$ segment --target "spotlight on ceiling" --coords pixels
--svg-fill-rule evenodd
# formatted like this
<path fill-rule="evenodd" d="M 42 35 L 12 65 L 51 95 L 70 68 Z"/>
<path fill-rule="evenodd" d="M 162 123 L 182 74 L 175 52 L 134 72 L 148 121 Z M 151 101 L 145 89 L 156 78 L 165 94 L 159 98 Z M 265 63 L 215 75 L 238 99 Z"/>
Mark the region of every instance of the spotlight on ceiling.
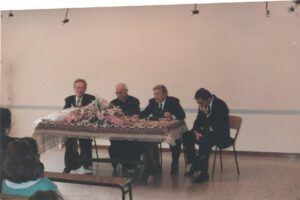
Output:
<path fill-rule="evenodd" d="M 14 15 L 13 11 L 11 10 L 8 15 L 8 17 L 13 17 Z"/>
<path fill-rule="evenodd" d="M 191 11 L 191 15 L 195 15 L 199 14 L 199 10 L 197 8 L 197 4 L 195 4 L 194 8 L 195 9 Z"/>
<path fill-rule="evenodd" d="M 70 20 L 68 18 L 69 7 L 66 11 L 66 12 L 64 20 L 62 20 L 62 23 L 65 24 L 69 22 Z"/>
<path fill-rule="evenodd" d="M 270 17 L 271 15 L 271 11 L 269 9 L 269 5 L 267 0 L 265 7 L 266 12 L 265 10 L 266 17 Z"/>
<path fill-rule="evenodd" d="M 300 4 L 300 0 L 295 0 L 291 2 L 293 3 L 292 4 L 289 8 L 289 12 L 295 12 L 296 6 Z"/>

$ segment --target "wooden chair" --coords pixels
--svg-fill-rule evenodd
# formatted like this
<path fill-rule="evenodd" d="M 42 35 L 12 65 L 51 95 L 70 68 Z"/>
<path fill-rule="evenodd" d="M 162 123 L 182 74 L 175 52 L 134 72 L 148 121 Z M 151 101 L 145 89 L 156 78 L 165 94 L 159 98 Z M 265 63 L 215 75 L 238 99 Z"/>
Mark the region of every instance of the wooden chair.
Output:
<path fill-rule="evenodd" d="M 237 171 L 238 177 L 240 173 L 240 172 L 238 164 L 237 155 L 235 147 L 235 144 L 238 134 L 239 133 L 242 121 L 242 118 L 237 116 L 231 116 L 229 117 L 230 129 L 231 129 L 235 130 L 235 134 L 231 145 L 229 147 L 232 146 L 233 148 L 233 152 L 234 154 Z M 226 148 L 222 148 L 221 148 L 216 145 L 214 153 L 214 158 L 212 172 L 212 179 L 214 175 L 215 167 L 216 157 L 217 153 L 219 153 L 221 166 L 221 170 L 223 170 L 222 154 L 222 150 Z"/>
<path fill-rule="evenodd" d="M 96 140 L 96 138 L 93 138 L 95 151 L 96 153 L 96 157 L 99 158 L 97 145 Z"/>
<path fill-rule="evenodd" d="M 132 200 L 132 188 L 131 186 L 132 180 L 128 178 L 119 177 L 99 176 L 95 175 L 75 174 L 60 173 L 54 172 L 45 172 L 44 175 L 54 182 L 72 183 L 76 184 L 93 185 L 108 187 L 112 187 L 121 189 L 122 195 L 122 200 L 125 200 L 125 197 L 126 193 L 129 193 L 129 199 Z"/>
<path fill-rule="evenodd" d="M 29 198 L 23 196 L 11 195 L 0 193 L 0 199 L 3 200 L 25 200 Z"/>

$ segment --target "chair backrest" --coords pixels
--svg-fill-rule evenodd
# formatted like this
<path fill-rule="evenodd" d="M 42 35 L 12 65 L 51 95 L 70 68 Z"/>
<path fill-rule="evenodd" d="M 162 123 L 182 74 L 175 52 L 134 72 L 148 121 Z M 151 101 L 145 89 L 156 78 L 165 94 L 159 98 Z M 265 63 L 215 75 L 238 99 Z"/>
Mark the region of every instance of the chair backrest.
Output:
<path fill-rule="evenodd" d="M 234 129 L 236 131 L 235 134 L 234 139 L 235 141 L 237 137 L 241 126 L 242 120 L 242 118 L 238 116 L 229 116 L 230 129 Z"/>

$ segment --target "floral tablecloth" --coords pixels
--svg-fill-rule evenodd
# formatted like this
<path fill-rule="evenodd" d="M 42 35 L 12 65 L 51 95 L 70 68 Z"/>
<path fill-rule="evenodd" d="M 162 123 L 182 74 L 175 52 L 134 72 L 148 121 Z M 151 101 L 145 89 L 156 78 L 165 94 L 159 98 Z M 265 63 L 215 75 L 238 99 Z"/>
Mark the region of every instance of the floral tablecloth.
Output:
<path fill-rule="evenodd" d="M 166 142 L 172 145 L 175 145 L 175 140 L 181 138 L 183 132 L 187 131 L 187 127 L 184 121 L 180 120 L 164 121 L 166 120 L 159 121 L 141 120 L 137 120 L 133 122 L 107 127 L 95 126 L 91 124 L 66 123 L 65 121 L 57 121 L 43 120 L 38 123 L 32 135 L 37 141 L 40 154 L 50 149 L 54 148 L 63 143 L 65 138 L 69 137 L 80 138 L 97 138 L 101 139 L 124 140 L 132 141 L 155 142 Z"/>

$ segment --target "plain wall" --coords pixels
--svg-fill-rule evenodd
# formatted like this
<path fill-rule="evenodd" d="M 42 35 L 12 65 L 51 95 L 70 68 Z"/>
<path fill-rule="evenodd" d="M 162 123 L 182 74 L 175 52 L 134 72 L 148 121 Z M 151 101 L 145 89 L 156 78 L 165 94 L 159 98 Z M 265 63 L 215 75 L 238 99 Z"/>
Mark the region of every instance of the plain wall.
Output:
<path fill-rule="evenodd" d="M 139 98 L 141 102 L 141 107 L 145 107 L 152 96 L 152 87 L 158 83 L 166 84 L 170 95 L 180 98 L 182 106 L 187 110 L 187 123 L 190 129 L 198 109 L 193 98 L 195 91 L 201 87 L 205 87 L 227 102 L 232 114 L 243 117 L 243 123 L 236 149 L 247 151 L 300 153 L 299 140 L 300 98 L 298 78 L 300 74 L 299 60 L 300 28 L 299 16 L 294 13 L 288 13 L 289 2 L 270 2 L 271 18 L 265 16 L 265 3 L 199 4 L 200 14 L 193 16 L 189 15 L 194 5 L 105 8 L 79 9 L 71 9 L 68 16 L 70 20 L 69 24 L 61 25 L 66 9 L 16 11 L 13 18 L 2 17 L 1 32 L 2 63 L 1 68 L 1 103 L 12 107 L 14 118 L 14 127 L 11 133 L 16 136 L 27 136 L 32 133 L 34 120 L 62 108 L 65 97 L 73 93 L 72 88 L 73 81 L 77 78 L 85 78 L 88 82 L 88 92 L 110 100 L 115 98 L 114 87 L 117 82 L 127 82 L 129 89 L 129 93 Z"/>

